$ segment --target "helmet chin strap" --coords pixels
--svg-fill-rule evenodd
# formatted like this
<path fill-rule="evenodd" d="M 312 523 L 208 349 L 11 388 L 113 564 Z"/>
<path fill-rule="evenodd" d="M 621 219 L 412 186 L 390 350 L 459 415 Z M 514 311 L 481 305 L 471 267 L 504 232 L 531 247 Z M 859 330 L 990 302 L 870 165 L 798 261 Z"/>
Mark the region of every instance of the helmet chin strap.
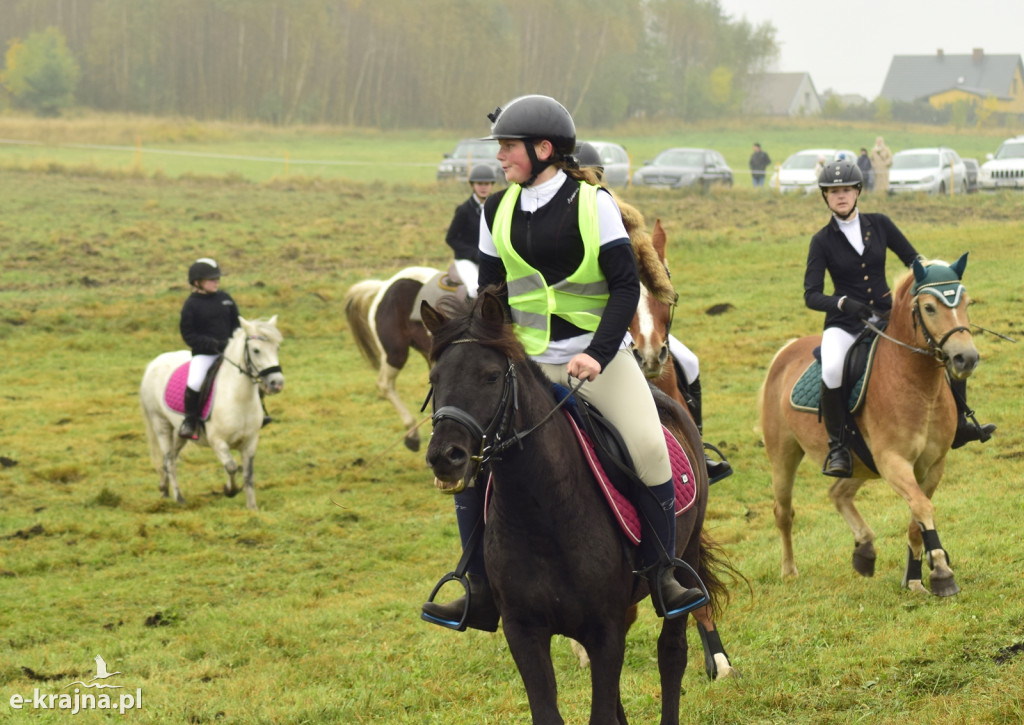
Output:
<path fill-rule="evenodd" d="M 846 221 L 857 212 L 857 203 L 856 201 L 851 209 L 846 215 L 842 216 L 833 211 L 833 214 L 843 221 Z"/>
<path fill-rule="evenodd" d="M 519 185 L 524 188 L 531 186 L 536 180 L 539 174 L 543 172 L 547 167 L 551 165 L 551 161 L 542 161 L 537 158 L 533 142 L 530 140 L 525 140 L 524 143 L 528 157 L 531 163 L 531 177 L 527 180 Z"/>

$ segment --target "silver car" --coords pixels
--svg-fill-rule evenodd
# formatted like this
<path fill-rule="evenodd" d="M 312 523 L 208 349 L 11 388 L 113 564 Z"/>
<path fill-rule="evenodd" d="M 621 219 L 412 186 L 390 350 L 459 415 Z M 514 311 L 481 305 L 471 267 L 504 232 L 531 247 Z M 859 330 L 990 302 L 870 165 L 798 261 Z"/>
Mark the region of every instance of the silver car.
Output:
<path fill-rule="evenodd" d="M 889 170 L 889 193 L 901 193 L 920 192 L 943 195 L 951 193 L 967 194 L 967 171 L 964 163 L 954 149 L 946 147 L 930 147 L 903 150 L 894 154 L 892 164 Z"/>
<path fill-rule="evenodd" d="M 666 188 L 679 188 L 697 186 L 706 189 L 715 183 L 730 187 L 733 183 L 733 173 L 722 155 L 713 149 L 693 148 L 671 148 L 660 153 L 652 160 L 646 162 L 633 176 L 633 185 Z"/>
<path fill-rule="evenodd" d="M 467 181 L 469 171 L 474 165 L 483 164 L 490 166 L 494 169 L 499 180 L 504 181 L 504 175 L 500 163 L 496 158 L 499 147 L 497 140 L 465 139 L 458 143 L 452 152 L 444 154 L 444 158 L 437 167 L 437 181 Z"/>

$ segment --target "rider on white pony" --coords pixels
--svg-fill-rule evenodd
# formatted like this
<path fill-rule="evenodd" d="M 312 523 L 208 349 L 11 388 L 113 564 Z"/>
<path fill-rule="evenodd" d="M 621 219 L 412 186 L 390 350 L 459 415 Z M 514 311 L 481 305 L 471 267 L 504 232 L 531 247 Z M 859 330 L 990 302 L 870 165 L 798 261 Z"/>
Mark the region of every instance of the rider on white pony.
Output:
<path fill-rule="evenodd" d="M 456 208 L 446 235 L 446 242 L 454 253 L 454 265 L 459 279 L 465 286 L 468 297 L 476 297 L 478 286 L 478 246 L 480 230 L 480 220 L 484 202 L 491 192 L 497 179 L 496 173 L 490 165 L 479 163 L 472 167 L 468 175 L 468 182 L 472 190 L 472 195 Z"/>
<path fill-rule="evenodd" d="M 182 337 L 192 353 L 184 399 L 185 417 L 179 431 L 179 437 L 196 440 L 199 436 L 199 421 L 202 412 L 201 408 L 200 391 L 208 371 L 223 351 L 235 330 L 240 326 L 238 309 L 232 297 L 226 292 L 219 289 L 219 281 L 222 273 L 216 262 L 210 258 L 200 258 L 189 267 L 188 280 L 192 290 L 181 311 L 180 330 Z"/>

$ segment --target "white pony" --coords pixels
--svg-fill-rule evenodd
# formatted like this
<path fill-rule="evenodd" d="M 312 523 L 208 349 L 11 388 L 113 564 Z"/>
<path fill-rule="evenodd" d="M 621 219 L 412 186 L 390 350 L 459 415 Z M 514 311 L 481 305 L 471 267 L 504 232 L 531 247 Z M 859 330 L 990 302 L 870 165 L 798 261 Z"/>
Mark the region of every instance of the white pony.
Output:
<path fill-rule="evenodd" d="M 263 417 L 259 388 L 270 394 L 282 392 L 284 377 L 278 361 L 278 350 L 283 338 L 276 326 L 277 315 L 266 321 L 240 319 L 240 325 L 228 343 L 213 386 L 213 404 L 196 444 L 213 448 L 229 477 L 223 491 L 229 497 L 239 493 L 235 481 L 239 466 L 230 452 L 237 449 L 241 455 L 247 509 L 257 511 L 253 478 L 253 464 Z M 166 498 L 172 490 L 177 503 L 184 503 L 176 475 L 176 463 L 179 452 L 189 439 L 180 438 L 177 433 L 184 416 L 165 403 L 165 391 L 175 371 L 191 359 L 188 349 L 161 354 L 147 366 L 140 388 L 140 401 L 146 426 L 152 463 L 160 476 L 160 490 Z"/>

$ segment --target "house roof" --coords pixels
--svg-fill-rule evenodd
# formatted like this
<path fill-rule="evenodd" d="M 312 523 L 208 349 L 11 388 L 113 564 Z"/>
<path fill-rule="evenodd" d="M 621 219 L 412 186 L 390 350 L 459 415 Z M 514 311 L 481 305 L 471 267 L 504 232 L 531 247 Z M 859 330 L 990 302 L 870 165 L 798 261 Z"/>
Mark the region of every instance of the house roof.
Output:
<path fill-rule="evenodd" d="M 817 92 L 807 72 L 793 72 L 791 73 L 770 73 L 756 74 L 751 77 L 750 92 L 746 101 L 746 108 L 753 112 L 771 115 L 788 115 L 791 111 L 802 84 L 806 78 L 812 91 Z"/>
<path fill-rule="evenodd" d="M 1014 75 L 1021 63 L 1020 55 L 990 55 L 977 50 L 968 55 L 952 55 L 940 53 L 925 56 L 898 55 L 893 57 L 880 96 L 893 101 L 912 102 L 926 98 L 937 93 L 959 88 L 975 93 L 1004 96 L 1009 92 Z"/>

